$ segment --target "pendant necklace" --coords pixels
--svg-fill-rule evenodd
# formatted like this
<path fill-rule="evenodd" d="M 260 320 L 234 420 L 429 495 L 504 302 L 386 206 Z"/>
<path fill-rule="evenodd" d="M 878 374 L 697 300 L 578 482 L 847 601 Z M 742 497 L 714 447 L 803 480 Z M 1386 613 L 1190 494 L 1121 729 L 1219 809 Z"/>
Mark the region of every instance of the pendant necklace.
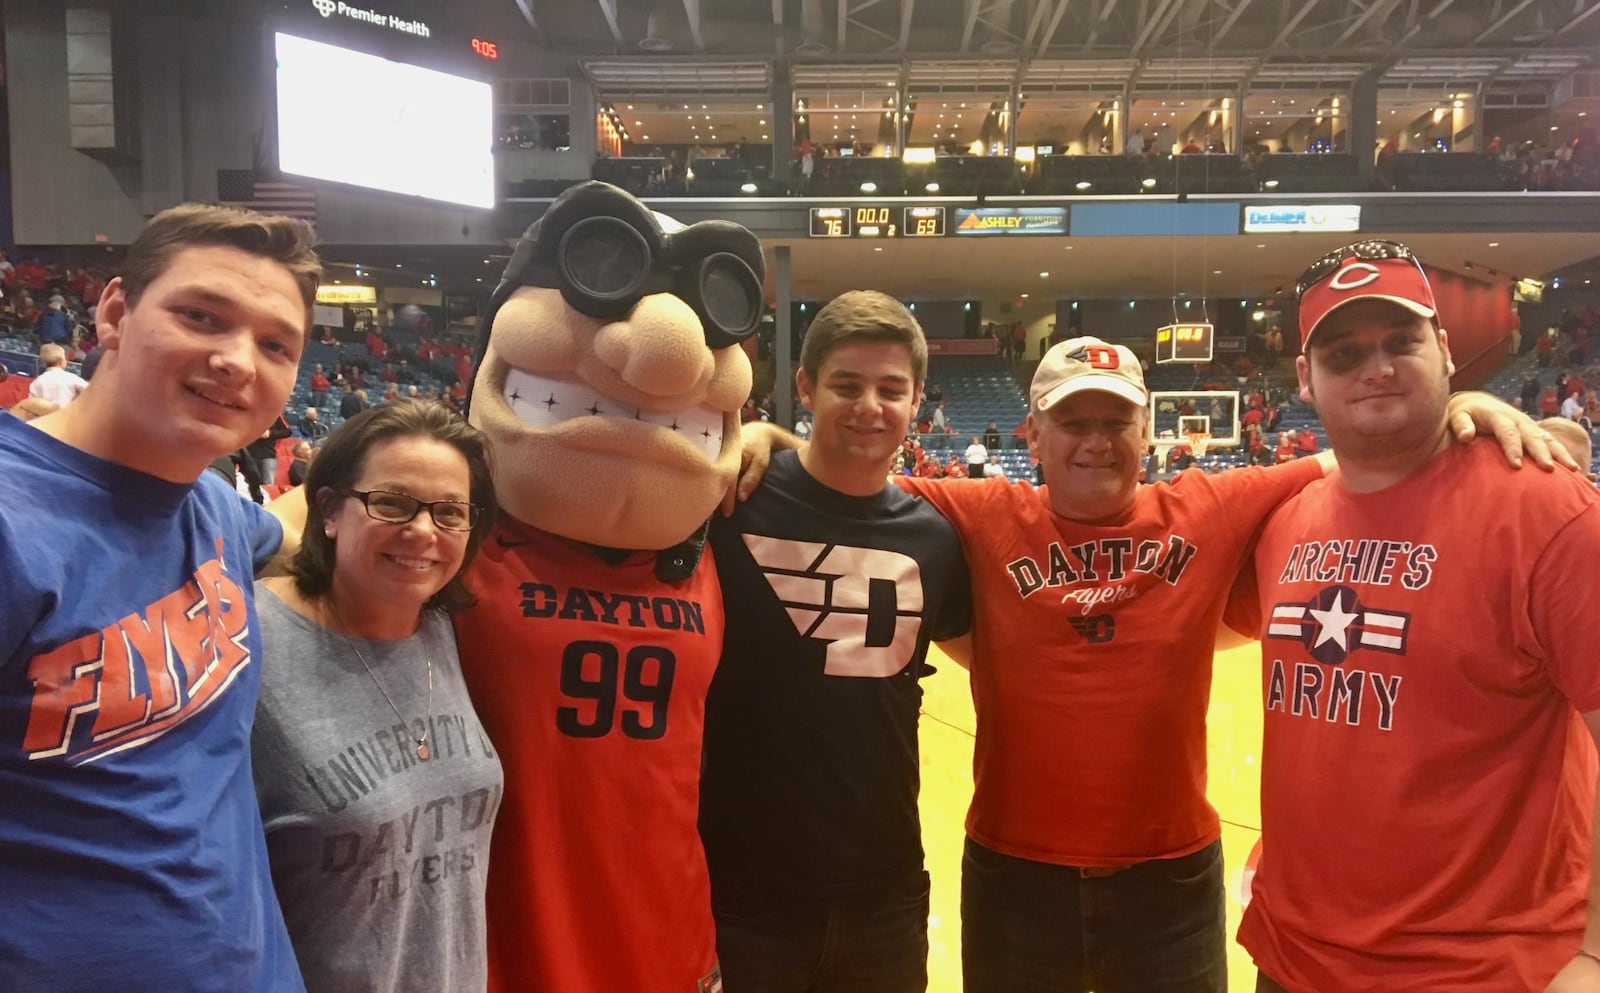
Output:
<path fill-rule="evenodd" d="M 423 733 L 420 737 L 414 738 L 416 756 L 421 761 L 428 761 L 431 757 L 431 750 L 427 743 L 428 730 L 431 723 L 431 709 L 433 693 L 432 656 L 424 644 L 424 652 L 427 663 L 428 687 L 427 705 Z M 378 679 L 365 658 L 356 647 L 352 638 L 350 647 L 403 726 L 409 727 L 408 723 Z"/>

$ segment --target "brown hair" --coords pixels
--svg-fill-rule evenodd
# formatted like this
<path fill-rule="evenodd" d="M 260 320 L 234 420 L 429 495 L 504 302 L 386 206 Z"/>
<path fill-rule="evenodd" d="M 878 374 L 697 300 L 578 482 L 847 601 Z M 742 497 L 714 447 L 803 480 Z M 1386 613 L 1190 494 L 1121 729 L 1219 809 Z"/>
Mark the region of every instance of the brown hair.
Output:
<path fill-rule="evenodd" d="M 910 350 L 914 383 L 919 389 L 925 380 L 928 357 L 926 338 L 914 316 L 896 299 L 879 291 L 857 290 L 842 293 L 824 306 L 806 330 L 800 354 L 801 366 L 809 380 L 815 381 L 822 364 L 834 349 L 855 341 L 903 343 Z"/>
<path fill-rule="evenodd" d="M 129 247 L 120 282 L 129 307 L 136 305 L 142 293 L 166 271 L 176 254 L 187 248 L 211 245 L 229 246 L 281 263 L 296 281 L 305 306 L 306 328 L 309 333 L 317 287 L 323 270 L 314 248 L 316 236 L 310 224 L 301 219 L 265 214 L 234 207 L 189 203 L 162 210 L 146 223 Z"/>
<path fill-rule="evenodd" d="M 309 466 L 304 486 L 307 497 L 307 517 L 301 548 L 285 567 L 300 594 L 310 600 L 326 596 L 331 590 L 337 551 L 335 542 L 324 533 L 325 518 L 340 500 L 357 499 L 341 495 L 361 475 L 366 455 L 377 443 L 393 438 L 413 437 L 437 440 L 460 451 L 467 461 L 470 482 L 469 501 L 482 509 L 471 530 L 461 568 L 424 606 L 452 611 L 472 606 L 476 602 L 460 578 L 472 562 L 494 522 L 496 507 L 491 474 L 490 450 L 488 439 L 459 416 L 438 405 L 402 400 L 369 409 L 349 419 L 327 437 Z"/>

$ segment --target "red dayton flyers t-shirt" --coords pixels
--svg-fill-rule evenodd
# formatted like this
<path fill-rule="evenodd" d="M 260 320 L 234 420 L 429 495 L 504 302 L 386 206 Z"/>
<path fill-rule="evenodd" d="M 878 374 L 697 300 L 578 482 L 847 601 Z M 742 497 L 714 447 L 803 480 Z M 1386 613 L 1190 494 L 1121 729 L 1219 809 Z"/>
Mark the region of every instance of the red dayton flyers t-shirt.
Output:
<path fill-rule="evenodd" d="M 722 607 L 715 565 L 707 553 L 690 580 L 670 584 L 655 577 L 655 553 L 636 553 L 612 567 L 591 548 L 504 519 L 486 541 L 467 578 L 479 604 L 456 617 L 462 667 L 475 707 L 503 763 L 507 789 L 495 830 L 488 889 L 490 990 L 499 993 L 568 993 L 587 990 L 638 993 L 712 993 L 720 988 L 707 868 L 696 826 L 705 698 L 724 642 Z"/>
<path fill-rule="evenodd" d="M 1263 519 L 1278 504 L 1321 474 L 1315 459 L 1269 469 L 1237 469 L 1214 476 L 1185 471 L 1170 485 L 1139 486 L 1132 509 L 1121 519 L 1086 526 L 1051 511 L 1047 489 L 999 481 L 903 481 L 956 524 L 971 571 L 974 596 L 975 795 L 967 823 L 968 836 L 985 847 L 1016 857 L 1072 866 L 1114 866 L 1193 853 L 1220 837 L 1218 816 L 1205 797 L 1206 761 L 1205 721 L 1212 673 L 1213 640 L 1230 588 Z"/>
<path fill-rule="evenodd" d="M 1350 494 L 1333 478 L 1313 484 L 1271 518 L 1254 557 L 1264 667 L 1263 854 L 1238 938 L 1265 973 L 1294 993 L 1388 993 L 1405 989 L 1437 993 L 1538 993 L 1577 950 L 1583 925 L 1595 776 L 1594 748 L 1577 712 L 1600 708 L 1600 668 L 1595 649 L 1593 569 L 1600 556 L 1600 499 L 1576 474 L 1509 469 L 1492 441 L 1450 448 L 1416 476 L 1378 493 Z"/>

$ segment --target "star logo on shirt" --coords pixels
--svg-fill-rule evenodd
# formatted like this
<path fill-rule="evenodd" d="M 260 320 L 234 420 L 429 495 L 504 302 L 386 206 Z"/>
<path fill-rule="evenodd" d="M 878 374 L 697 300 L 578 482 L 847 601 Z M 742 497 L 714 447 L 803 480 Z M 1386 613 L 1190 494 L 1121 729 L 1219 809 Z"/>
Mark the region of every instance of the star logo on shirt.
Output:
<path fill-rule="evenodd" d="M 1359 616 L 1344 609 L 1345 591 L 1335 589 L 1332 605 L 1326 609 L 1308 608 L 1307 612 L 1318 624 L 1318 632 L 1312 647 L 1316 647 L 1332 641 L 1337 643 L 1340 649 L 1348 652 L 1349 646 L 1348 634 L 1351 625 Z"/>
<path fill-rule="evenodd" d="M 1408 613 L 1379 610 L 1361 603 L 1355 590 L 1348 586 L 1338 585 L 1321 589 L 1308 601 L 1285 602 L 1274 605 L 1265 638 L 1298 641 L 1316 661 L 1329 666 L 1340 665 L 1354 650 L 1363 649 L 1404 655 L 1411 617 Z"/>

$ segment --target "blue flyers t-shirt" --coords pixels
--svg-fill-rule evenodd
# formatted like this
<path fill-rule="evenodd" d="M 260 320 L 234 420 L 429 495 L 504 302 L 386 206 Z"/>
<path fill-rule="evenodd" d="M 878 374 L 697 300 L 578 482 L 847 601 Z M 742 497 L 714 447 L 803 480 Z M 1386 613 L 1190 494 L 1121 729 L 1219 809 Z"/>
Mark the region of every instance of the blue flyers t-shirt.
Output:
<path fill-rule="evenodd" d="M 270 881 L 250 762 L 250 731 L 258 693 L 260 645 L 253 611 L 253 573 L 281 544 L 280 525 L 209 472 L 193 485 L 170 483 L 86 454 L 7 415 L 0 415 L 0 987 L 8 993 L 135 990 L 192 993 L 304 990 Z"/>

